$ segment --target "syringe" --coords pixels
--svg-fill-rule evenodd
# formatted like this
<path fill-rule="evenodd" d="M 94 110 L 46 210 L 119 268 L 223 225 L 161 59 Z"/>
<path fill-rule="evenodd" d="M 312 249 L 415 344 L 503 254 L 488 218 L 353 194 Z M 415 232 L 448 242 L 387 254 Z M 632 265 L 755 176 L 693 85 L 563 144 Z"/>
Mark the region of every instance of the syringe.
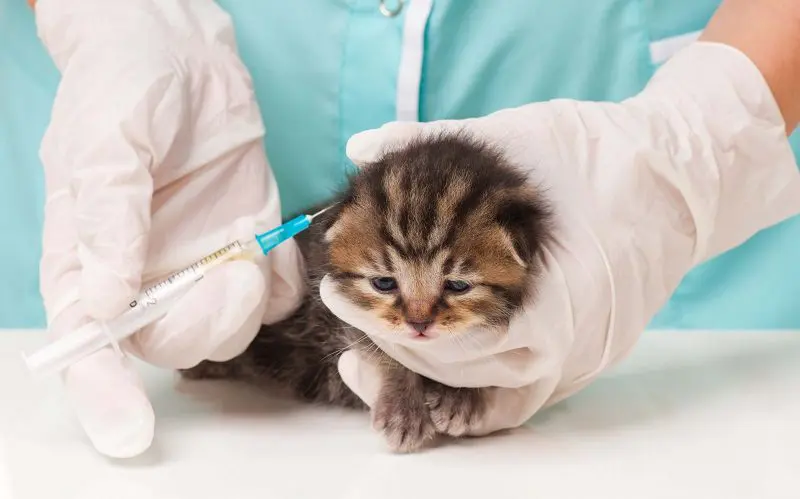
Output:
<path fill-rule="evenodd" d="M 175 273 L 143 290 L 130 304 L 128 309 L 116 318 L 103 322 L 93 322 L 65 335 L 29 356 L 22 354 L 29 370 L 36 375 L 41 375 L 61 371 L 81 359 L 101 349 L 111 345 L 119 351 L 119 342 L 165 315 L 172 305 L 209 271 L 223 263 L 233 260 L 251 252 L 261 251 L 264 255 L 283 242 L 293 237 L 309 227 L 313 219 L 328 209 L 328 207 L 312 215 L 301 215 L 267 232 L 255 235 L 253 239 L 232 242 Z"/>

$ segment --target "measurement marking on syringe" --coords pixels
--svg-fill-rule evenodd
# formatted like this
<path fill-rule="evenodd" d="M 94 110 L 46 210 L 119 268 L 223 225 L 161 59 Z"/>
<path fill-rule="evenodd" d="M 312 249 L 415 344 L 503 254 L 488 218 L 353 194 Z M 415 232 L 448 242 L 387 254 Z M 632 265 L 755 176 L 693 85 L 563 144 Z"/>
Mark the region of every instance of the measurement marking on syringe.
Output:
<path fill-rule="evenodd" d="M 130 303 L 131 308 L 138 306 L 148 307 L 154 305 L 161 299 L 167 297 L 176 286 L 181 286 L 190 282 L 197 282 L 203 279 L 206 267 L 211 267 L 228 259 L 227 255 L 240 252 L 244 249 L 239 241 L 234 242 L 192 263 L 188 266 L 174 273 L 161 281 L 154 284 L 148 288 L 143 293 L 143 297 Z"/>

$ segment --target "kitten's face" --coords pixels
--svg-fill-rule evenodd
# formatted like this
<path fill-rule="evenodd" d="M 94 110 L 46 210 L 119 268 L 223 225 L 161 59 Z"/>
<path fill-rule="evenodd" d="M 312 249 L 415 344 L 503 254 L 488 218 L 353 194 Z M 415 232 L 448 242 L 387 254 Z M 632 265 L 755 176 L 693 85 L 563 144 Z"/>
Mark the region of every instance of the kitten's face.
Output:
<path fill-rule="evenodd" d="M 465 140 L 452 138 L 426 141 L 390 154 L 367 168 L 353 180 L 350 191 L 331 216 L 326 234 L 333 277 L 344 295 L 361 308 L 372 313 L 395 333 L 420 340 L 458 334 L 473 326 L 503 327 L 522 305 L 538 267 L 537 257 L 546 236 L 547 216 L 533 189 L 522 176 L 507 167 L 499 157 L 480 145 Z"/>

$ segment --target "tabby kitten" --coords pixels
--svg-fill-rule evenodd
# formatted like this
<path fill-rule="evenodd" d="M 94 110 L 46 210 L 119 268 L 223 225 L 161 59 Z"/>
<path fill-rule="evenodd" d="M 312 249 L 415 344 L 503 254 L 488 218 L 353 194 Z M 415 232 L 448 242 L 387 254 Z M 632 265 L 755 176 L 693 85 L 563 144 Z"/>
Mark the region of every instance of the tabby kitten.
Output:
<path fill-rule="evenodd" d="M 299 309 L 284 321 L 263 327 L 245 353 L 223 364 L 209 361 L 183 372 L 189 378 L 238 378 L 260 383 L 278 383 L 305 400 L 365 409 L 363 402 L 342 382 L 337 370 L 338 355 L 348 348 L 357 348 L 381 366 L 384 382 L 372 412 L 373 427 L 382 432 L 391 448 L 402 453 L 417 450 L 437 433 L 460 436 L 481 419 L 487 409 L 487 388 L 453 388 L 411 372 L 378 349 L 365 334 L 336 318 L 319 299 L 319 282 L 328 273 L 341 293 L 362 309 L 368 311 L 398 335 L 412 337 L 421 341 L 442 335 L 455 337 L 474 326 L 503 329 L 531 292 L 541 265 L 541 250 L 549 235 L 549 212 L 535 187 L 494 149 L 463 134 L 421 139 L 387 154 L 355 175 L 338 203 L 296 239 L 307 261 L 309 294 Z"/>

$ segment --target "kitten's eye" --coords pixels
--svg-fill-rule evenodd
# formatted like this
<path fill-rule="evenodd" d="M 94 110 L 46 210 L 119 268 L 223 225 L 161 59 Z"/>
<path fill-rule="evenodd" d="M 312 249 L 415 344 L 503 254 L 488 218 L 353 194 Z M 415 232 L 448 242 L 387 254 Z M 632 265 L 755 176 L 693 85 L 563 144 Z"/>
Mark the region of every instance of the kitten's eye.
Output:
<path fill-rule="evenodd" d="M 397 289 L 397 283 L 395 279 L 390 277 L 379 277 L 377 278 L 373 278 L 371 281 L 372 286 L 379 292 L 385 293 L 393 291 Z"/>
<path fill-rule="evenodd" d="M 468 282 L 461 280 L 447 280 L 445 283 L 445 289 L 452 292 L 457 293 L 464 293 L 470 290 L 472 286 Z"/>

